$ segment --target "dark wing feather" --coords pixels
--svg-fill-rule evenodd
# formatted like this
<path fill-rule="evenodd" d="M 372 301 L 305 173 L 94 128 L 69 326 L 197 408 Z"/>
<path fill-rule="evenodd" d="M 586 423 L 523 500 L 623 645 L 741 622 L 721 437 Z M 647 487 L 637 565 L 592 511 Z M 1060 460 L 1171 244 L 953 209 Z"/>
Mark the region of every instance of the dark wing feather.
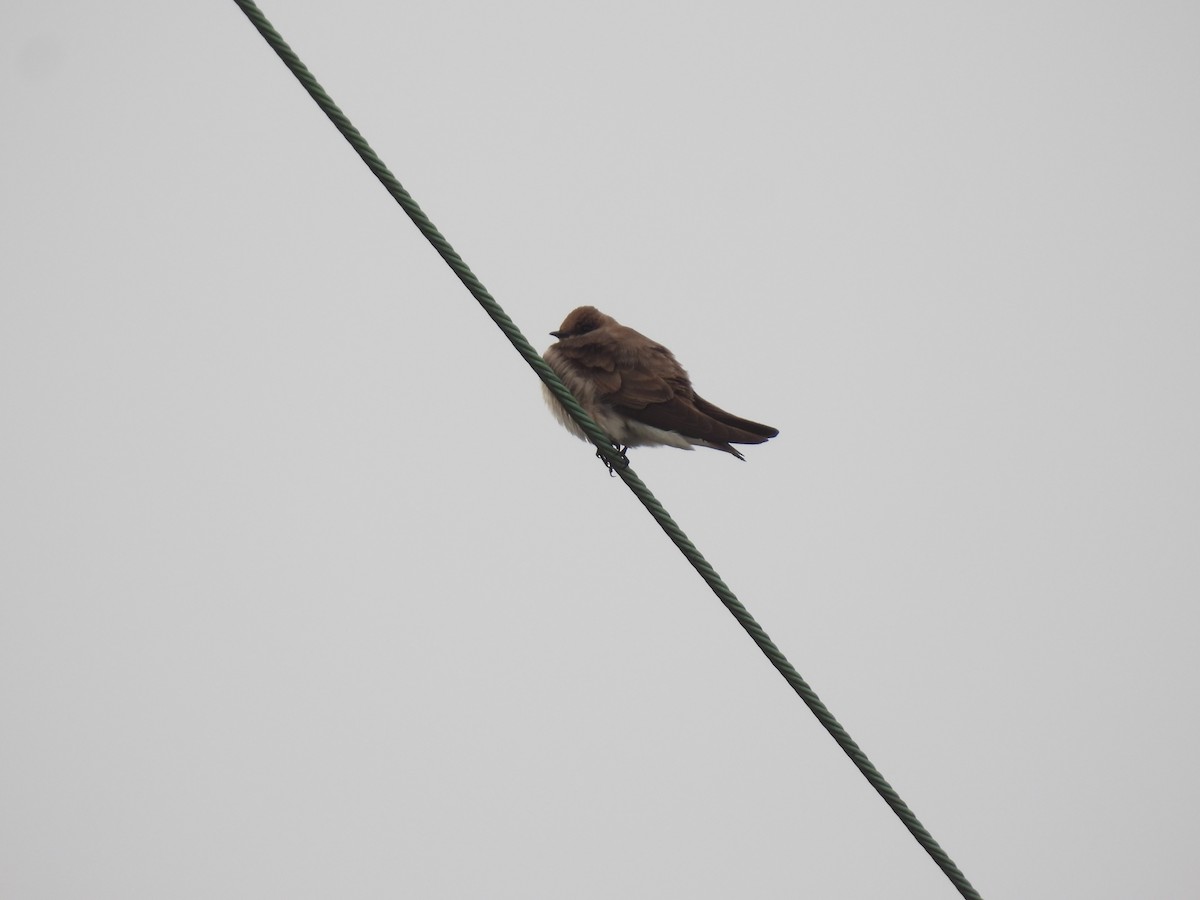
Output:
<path fill-rule="evenodd" d="M 724 445 L 730 443 L 761 443 L 778 433 L 775 429 L 731 415 L 695 395 L 686 372 L 670 352 L 659 344 L 652 344 L 649 348 L 618 363 L 617 370 L 621 377 L 620 390 L 604 398 L 626 416 L 652 426 L 708 442 L 729 452 L 736 452 Z"/>
<path fill-rule="evenodd" d="M 760 443 L 778 435 L 778 429 L 735 416 L 710 403 L 697 395 L 693 395 L 696 408 L 701 412 L 733 428 L 759 436 L 753 443 Z"/>
<path fill-rule="evenodd" d="M 643 409 L 652 405 L 666 403 L 677 397 L 691 398 L 691 389 L 687 374 L 667 349 L 654 344 L 645 354 L 630 354 L 620 359 L 617 366 L 620 382 L 619 388 L 603 399 L 615 406 L 633 409 Z"/>
<path fill-rule="evenodd" d="M 663 403 L 652 404 L 640 409 L 617 406 L 618 410 L 631 418 L 660 429 L 676 432 L 690 438 L 699 439 L 717 445 L 725 443 L 756 444 L 764 442 L 778 432 L 759 425 L 760 432 L 742 428 L 714 417 L 701 410 L 692 402 L 681 397 L 676 397 Z M 731 416 L 732 422 L 746 422 Z"/>

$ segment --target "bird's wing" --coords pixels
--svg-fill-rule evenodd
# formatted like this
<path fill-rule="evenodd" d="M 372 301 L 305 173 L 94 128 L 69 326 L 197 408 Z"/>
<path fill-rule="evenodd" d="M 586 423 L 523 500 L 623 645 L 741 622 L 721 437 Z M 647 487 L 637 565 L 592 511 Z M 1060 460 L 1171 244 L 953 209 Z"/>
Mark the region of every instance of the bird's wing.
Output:
<path fill-rule="evenodd" d="M 738 430 L 758 436 L 754 443 L 760 443 L 779 434 L 778 429 L 733 415 L 708 402 L 698 395 L 693 395 L 694 404 L 698 411 L 726 425 Z"/>
<path fill-rule="evenodd" d="M 669 404 L 677 400 L 690 401 L 692 390 L 687 374 L 669 351 L 660 345 L 650 344 L 636 353 L 618 354 L 614 356 L 614 372 L 619 378 L 619 386 L 604 399 L 615 406 L 636 410 L 644 409 L 654 405 Z"/>
<path fill-rule="evenodd" d="M 761 443 L 778 432 L 774 429 L 733 416 L 697 396 L 684 369 L 666 348 L 656 344 L 646 348 L 634 358 L 619 360 L 614 372 L 620 376 L 620 388 L 604 399 L 628 417 L 651 426 L 705 441 L 716 447 L 734 452 L 727 443 Z"/>

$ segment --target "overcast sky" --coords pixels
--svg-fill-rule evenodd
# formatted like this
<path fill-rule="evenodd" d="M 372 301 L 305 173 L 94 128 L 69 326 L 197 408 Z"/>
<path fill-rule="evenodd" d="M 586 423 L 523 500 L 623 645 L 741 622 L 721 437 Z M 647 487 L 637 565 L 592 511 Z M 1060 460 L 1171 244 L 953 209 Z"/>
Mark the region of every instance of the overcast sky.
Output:
<path fill-rule="evenodd" d="M 544 410 L 538 381 L 232 3 L 4 1 L 0 15 L 0 703 L 0 893 L 6 898 L 930 898 L 957 896 L 952 887 L 623 486 Z M 1200 641 L 1200 6 L 1185 2 L 594 4 L 263 0 L 267 15 L 537 347 L 575 305 L 592 304 L 674 349 L 705 398 L 782 432 L 740 461 L 712 450 L 635 449 L 633 466 L 986 898 L 1180 897 L 1200 883 Z"/>

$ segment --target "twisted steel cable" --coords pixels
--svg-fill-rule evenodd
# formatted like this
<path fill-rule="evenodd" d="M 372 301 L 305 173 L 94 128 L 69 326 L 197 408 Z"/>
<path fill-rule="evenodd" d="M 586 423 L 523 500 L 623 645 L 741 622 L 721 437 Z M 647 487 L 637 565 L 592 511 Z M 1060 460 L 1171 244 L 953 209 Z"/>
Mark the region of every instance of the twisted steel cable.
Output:
<path fill-rule="evenodd" d="M 259 32 L 344 137 L 533 370 L 563 404 L 597 448 L 597 455 L 621 478 L 777 670 L 963 896 L 969 900 L 981 900 L 981 896 L 839 722 L 623 458 L 608 436 L 600 429 L 436 227 L 262 13 L 253 0 L 234 0 Z"/>

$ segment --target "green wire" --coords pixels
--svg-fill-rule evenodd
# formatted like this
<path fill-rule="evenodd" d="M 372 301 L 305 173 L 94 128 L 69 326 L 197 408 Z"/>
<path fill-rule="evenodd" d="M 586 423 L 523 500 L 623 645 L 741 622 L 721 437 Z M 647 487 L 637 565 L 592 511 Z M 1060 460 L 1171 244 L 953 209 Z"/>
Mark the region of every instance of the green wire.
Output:
<path fill-rule="evenodd" d="M 436 227 L 341 111 L 252 0 L 234 0 L 365 163 L 518 351 L 584 430 L 611 471 L 618 474 L 764 654 L 964 897 L 982 900 L 977 891 L 858 746 L 816 694 L 627 463 L 605 433 L 594 422 Z"/>

